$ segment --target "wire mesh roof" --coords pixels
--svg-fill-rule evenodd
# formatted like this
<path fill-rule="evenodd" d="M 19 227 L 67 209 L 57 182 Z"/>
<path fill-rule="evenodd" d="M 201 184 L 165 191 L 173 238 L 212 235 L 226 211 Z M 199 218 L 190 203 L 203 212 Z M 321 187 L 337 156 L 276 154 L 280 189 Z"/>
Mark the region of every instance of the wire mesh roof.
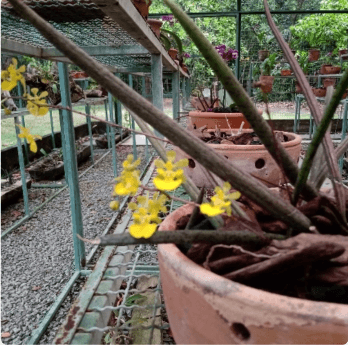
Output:
<path fill-rule="evenodd" d="M 124 45 L 139 45 L 135 39 L 133 38 L 115 22 L 108 17 L 90 0 L 40 0 L 38 1 L 26 0 L 24 2 L 41 15 L 58 30 L 75 43 L 80 46 L 91 46 L 120 47 Z M 2 0 L 1 26 L 3 38 L 41 48 L 50 48 L 54 46 L 48 41 L 26 20 L 19 17 L 7 1 Z M 105 64 L 123 68 L 127 68 L 151 65 L 151 54 L 141 54 L 143 55 L 111 56 L 96 57 L 96 59 Z"/>

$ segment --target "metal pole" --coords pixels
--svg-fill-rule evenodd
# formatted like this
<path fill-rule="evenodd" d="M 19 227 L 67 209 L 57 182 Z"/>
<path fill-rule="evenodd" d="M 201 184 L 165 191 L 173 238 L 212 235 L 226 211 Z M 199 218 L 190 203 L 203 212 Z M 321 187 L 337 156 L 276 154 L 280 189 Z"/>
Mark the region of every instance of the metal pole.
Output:
<path fill-rule="evenodd" d="M 344 108 L 342 120 L 342 132 L 341 141 L 343 141 L 347 134 L 348 118 L 348 100 L 346 99 L 344 104 Z M 343 169 L 343 157 L 344 159 L 343 155 L 339 160 L 339 165 L 341 173 Z"/>
<path fill-rule="evenodd" d="M 91 118 L 87 116 L 86 119 L 88 127 L 89 136 L 90 138 L 91 156 L 92 163 L 94 166 L 94 155 L 93 142 L 92 127 L 91 122 Z M 85 110 L 87 115 L 90 115 L 91 111 L 90 110 L 90 105 L 88 104 L 85 105 Z"/>
<path fill-rule="evenodd" d="M 173 105 L 173 118 L 176 119 L 179 117 L 180 103 L 179 95 L 180 89 L 180 78 L 179 71 L 177 71 L 173 73 L 172 84 Z"/>
<path fill-rule="evenodd" d="M 24 156 L 25 164 L 28 164 L 29 162 L 29 152 L 28 143 L 26 139 L 24 139 L 24 146 L 25 154 Z M 22 86 L 20 82 L 17 82 L 17 89 L 19 97 L 22 97 L 23 95 L 23 90 Z M 19 98 L 19 105 L 21 109 L 24 108 L 24 103 L 23 99 Z M 24 116 L 21 116 L 21 122 L 23 127 L 25 127 L 25 120 Z"/>
<path fill-rule="evenodd" d="M 237 6 L 236 25 L 236 48 L 238 51 L 238 56 L 236 62 L 236 77 L 239 81 L 240 77 L 240 62 L 241 42 L 241 21 L 242 17 L 241 12 L 241 0 L 237 0 Z"/>
<path fill-rule="evenodd" d="M 145 159 L 147 162 L 149 158 L 148 145 L 148 140 L 146 135 L 145 138 Z M 145 78 L 143 75 L 142 80 L 142 96 L 145 97 L 146 95 L 146 87 Z"/>
<path fill-rule="evenodd" d="M 49 110 L 50 116 L 50 120 L 51 130 L 52 146 L 54 150 L 56 148 L 55 141 L 54 126 L 52 113 L 52 109 Z"/>
<path fill-rule="evenodd" d="M 123 125 L 122 114 L 122 106 L 121 102 L 117 100 L 116 105 L 115 112 L 116 110 L 116 123 L 122 126 Z M 124 129 L 120 128 L 120 135 L 121 141 L 123 138 L 123 130 Z M 117 73 L 116 76 L 120 78 L 120 73 Z"/>
<path fill-rule="evenodd" d="M 163 111 L 163 77 L 162 58 L 161 54 L 155 55 L 157 54 L 152 54 L 152 63 L 151 67 L 152 79 L 152 88 L 153 102 L 154 106 Z M 157 136 L 163 138 L 163 137 L 159 132 L 155 130 L 156 137 Z"/>
<path fill-rule="evenodd" d="M 113 127 L 110 128 L 111 134 L 111 143 L 112 149 L 113 165 L 114 177 L 117 177 L 117 157 L 115 139 L 115 128 Z M 114 119 L 114 112 L 113 105 L 114 107 L 113 97 L 111 93 L 108 93 L 108 98 L 109 110 L 110 120 L 111 122 L 115 122 Z"/>
<path fill-rule="evenodd" d="M 64 139 L 63 143 L 66 145 L 64 163 L 65 174 L 69 188 L 72 222 L 72 229 L 74 246 L 75 262 L 75 270 L 80 271 L 81 267 L 85 266 L 85 251 L 84 242 L 77 239 L 77 234 L 83 237 L 83 229 L 81 203 L 78 179 L 78 173 L 76 155 L 74 129 L 72 112 L 62 108 L 62 120 L 61 127 L 64 128 Z M 69 77 L 67 65 L 61 62 L 58 62 L 58 67 L 62 104 L 63 107 L 71 107 Z"/>
<path fill-rule="evenodd" d="M 185 78 L 182 78 L 182 108 L 183 110 L 186 104 L 186 97 L 185 82 Z"/>
<path fill-rule="evenodd" d="M 137 159 L 137 151 L 136 140 L 136 136 L 135 132 L 132 132 L 133 151 L 133 155 L 135 160 Z M 130 73 L 128 76 L 129 87 L 130 86 L 133 90 L 133 77 Z M 133 118 L 131 115 L 131 127 L 134 131 L 135 129 L 135 123 Z"/>
<path fill-rule="evenodd" d="M 110 149 L 111 145 L 110 129 L 109 125 L 106 125 L 106 132 L 108 145 L 108 149 Z M 104 103 L 105 109 L 105 113 L 106 121 L 109 121 L 108 114 L 108 107 L 107 100 L 105 100 Z"/>
<path fill-rule="evenodd" d="M 18 126 L 20 122 L 17 116 L 15 118 L 14 116 L 15 129 L 17 140 L 17 146 L 19 161 L 21 177 L 22 185 L 23 197 L 24 203 L 25 215 L 29 215 L 30 211 L 29 210 L 29 203 L 27 186 L 26 181 L 25 165 L 24 160 L 21 139 L 17 136 L 20 132 L 20 130 Z"/>

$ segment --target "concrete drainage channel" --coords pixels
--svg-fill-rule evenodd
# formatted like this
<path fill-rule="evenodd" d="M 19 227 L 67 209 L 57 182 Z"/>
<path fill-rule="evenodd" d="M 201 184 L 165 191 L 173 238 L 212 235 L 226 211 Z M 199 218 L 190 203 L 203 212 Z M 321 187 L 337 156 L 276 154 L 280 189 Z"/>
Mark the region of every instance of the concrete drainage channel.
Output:
<path fill-rule="evenodd" d="M 154 344 L 162 343 L 162 329 L 168 328 L 168 325 L 162 326 L 161 310 L 164 306 L 161 302 L 161 293 L 158 267 L 157 262 L 157 251 L 155 246 L 124 246 L 120 247 L 110 246 L 105 248 L 93 271 L 90 275 L 78 298 L 72 306 L 63 324 L 57 334 L 54 343 L 59 344 L 93 344 L 108 343 L 113 335 L 119 339 L 123 337 L 132 339 L 133 343 Z M 130 222 L 132 212 L 128 211 L 115 229 L 114 234 L 125 232 Z M 154 170 L 154 165 L 152 165 L 144 178 L 143 183 L 148 185 Z M 111 319 L 114 323 L 109 326 Z M 124 321 L 129 318 L 131 314 L 131 320 Z"/>

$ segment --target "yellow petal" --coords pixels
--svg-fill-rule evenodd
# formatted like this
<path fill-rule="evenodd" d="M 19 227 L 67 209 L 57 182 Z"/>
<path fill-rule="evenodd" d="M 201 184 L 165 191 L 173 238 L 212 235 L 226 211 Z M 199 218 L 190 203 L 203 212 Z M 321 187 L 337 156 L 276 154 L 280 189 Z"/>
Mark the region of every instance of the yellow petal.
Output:
<path fill-rule="evenodd" d="M 228 199 L 230 200 L 234 199 L 232 200 L 237 200 L 241 197 L 241 193 L 238 191 L 236 191 L 228 195 Z"/>
<path fill-rule="evenodd" d="M 132 224 L 129 229 L 129 232 L 132 237 L 137 238 L 149 238 L 156 232 L 157 224 L 145 223 L 141 223 L 143 224 Z"/>
<path fill-rule="evenodd" d="M 4 110 L 4 114 L 7 115 L 11 115 L 11 110 L 9 108 L 5 108 Z"/>
<path fill-rule="evenodd" d="M 157 189 L 164 191 L 170 191 L 174 190 L 179 187 L 182 183 L 183 181 L 182 179 L 172 180 L 166 180 L 162 179 L 158 176 L 156 176 L 153 181 L 153 182 Z"/>
<path fill-rule="evenodd" d="M 45 91 L 40 94 L 40 98 L 44 98 L 48 96 L 48 92 L 46 91 Z"/>
<path fill-rule="evenodd" d="M 109 207 L 113 210 L 118 210 L 120 202 L 119 204 L 119 201 L 114 201 L 116 200 L 112 201 L 111 201 L 109 206 L 111 206 Z"/>
<path fill-rule="evenodd" d="M 37 146 L 35 141 L 33 139 L 30 144 L 30 150 L 35 153 L 37 152 Z"/>
<path fill-rule="evenodd" d="M 6 80 L 1 83 L 1 89 L 4 91 L 10 91 L 14 88 L 16 87 L 17 83 L 15 80 L 12 80 L 8 81 Z"/>
<path fill-rule="evenodd" d="M 43 116 L 47 114 L 49 110 L 49 109 L 48 107 L 44 107 L 40 106 L 38 110 L 38 116 Z"/>
<path fill-rule="evenodd" d="M 200 205 L 200 211 L 204 214 L 208 215 L 209 217 L 213 217 L 221 214 L 224 213 L 224 210 L 218 207 L 212 207 L 209 203 L 205 203 Z"/>

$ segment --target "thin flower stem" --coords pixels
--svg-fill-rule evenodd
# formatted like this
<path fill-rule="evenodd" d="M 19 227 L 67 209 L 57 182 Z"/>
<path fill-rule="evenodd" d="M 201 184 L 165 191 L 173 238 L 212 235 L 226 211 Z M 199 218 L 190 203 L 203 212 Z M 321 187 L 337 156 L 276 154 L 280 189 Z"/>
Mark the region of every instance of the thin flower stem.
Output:
<path fill-rule="evenodd" d="M 162 193 L 168 197 L 170 199 L 181 202 L 187 204 L 188 204 L 199 207 L 201 205 L 194 202 L 183 199 L 176 197 L 172 196 L 166 192 L 165 191 L 161 191 L 155 188 L 153 188 L 147 187 L 143 185 L 139 186 L 144 190 L 146 190 L 154 192 L 158 192 Z"/>

